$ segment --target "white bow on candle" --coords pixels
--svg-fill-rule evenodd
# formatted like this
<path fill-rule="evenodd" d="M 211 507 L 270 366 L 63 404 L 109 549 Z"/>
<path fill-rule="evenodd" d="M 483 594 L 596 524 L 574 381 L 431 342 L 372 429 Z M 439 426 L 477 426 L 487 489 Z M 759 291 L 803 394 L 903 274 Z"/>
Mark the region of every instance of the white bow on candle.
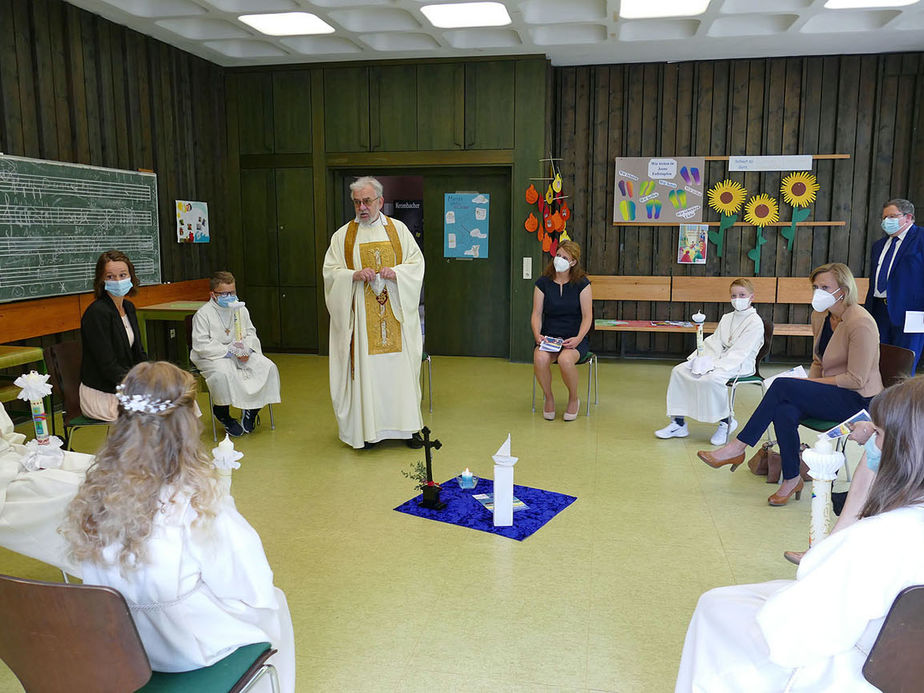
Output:
<path fill-rule="evenodd" d="M 237 460 L 243 457 L 243 453 L 237 451 L 234 447 L 233 443 L 226 433 L 225 438 L 212 450 L 213 458 L 213 466 L 222 471 L 227 471 L 240 468 L 240 464 Z"/>
<path fill-rule="evenodd" d="M 52 391 L 52 386 L 47 382 L 50 376 L 47 374 L 41 374 L 35 371 L 20 376 L 13 381 L 15 385 L 22 388 L 17 397 L 25 401 L 29 401 L 40 400 L 45 397 L 50 395 Z"/>

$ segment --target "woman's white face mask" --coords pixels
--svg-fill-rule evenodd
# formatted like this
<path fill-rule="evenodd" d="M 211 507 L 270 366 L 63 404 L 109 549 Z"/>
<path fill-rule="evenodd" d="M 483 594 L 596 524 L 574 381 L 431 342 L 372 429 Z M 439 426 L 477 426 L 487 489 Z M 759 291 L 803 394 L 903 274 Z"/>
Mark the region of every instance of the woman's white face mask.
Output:
<path fill-rule="evenodd" d="M 556 256 L 553 260 L 554 267 L 556 271 L 562 273 L 568 271 L 570 267 L 570 263 L 565 257 Z"/>
<path fill-rule="evenodd" d="M 741 311 L 746 310 L 750 307 L 751 303 L 751 299 L 746 297 L 738 297 L 734 298 L 731 298 L 731 304 L 735 311 Z"/>
<path fill-rule="evenodd" d="M 812 300 L 812 306 L 815 311 L 822 312 L 829 310 L 840 298 L 834 295 L 841 289 L 837 289 L 834 293 L 830 293 L 821 288 L 815 289 Z"/>

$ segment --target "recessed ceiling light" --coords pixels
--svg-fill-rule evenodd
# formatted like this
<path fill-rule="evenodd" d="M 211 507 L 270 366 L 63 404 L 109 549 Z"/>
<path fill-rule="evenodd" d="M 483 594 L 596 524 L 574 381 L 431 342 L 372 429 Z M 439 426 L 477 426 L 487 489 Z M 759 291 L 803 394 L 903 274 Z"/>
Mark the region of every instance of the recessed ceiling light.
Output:
<path fill-rule="evenodd" d="M 512 21 L 505 6 L 498 2 L 471 2 L 469 3 L 441 4 L 426 5 L 421 7 L 421 11 L 434 27 L 441 28 L 454 28 L 496 26 L 510 25 Z"/>
<path fill-rule="evenodd" d="M 290 12 L 288 13 L 260 14 L 242 15 L 237 18 L 263 34 L 274 36 L 307 35 L 334 33 L 335 29 L 314 14 L 303 12 Z"/>
<path fill-rule="evenodd" d="M 919 0 L 828 0 L 823 7 L 827 9 L 858 9 L 907 6 L 919 2 Z"/>
<path fill-rule="evenodd" d="M 709 0 L 621 0 L 619 14 L 621 18 L 628 19 L 654 18 L 688 16 L 694 16 L 704 13 L 709 4 Z"/>

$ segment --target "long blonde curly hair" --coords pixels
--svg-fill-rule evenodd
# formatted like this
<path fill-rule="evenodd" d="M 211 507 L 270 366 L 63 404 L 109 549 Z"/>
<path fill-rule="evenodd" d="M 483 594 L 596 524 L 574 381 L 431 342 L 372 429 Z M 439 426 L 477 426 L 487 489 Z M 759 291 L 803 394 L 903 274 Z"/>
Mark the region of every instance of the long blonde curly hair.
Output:
<path fill-rule="evenodd" d="M 218 476 L 200 442 L 201 424 L 194 410 L 197 387 L 192 375 L 167 362 L 143 362 L 131 369 L 122 382 L 121 393 L 126 396 L 139 395 L 172 403 L 165 411 L 150 413 L 120 406 L 119 415 L 77 494 L 69 505 L 61 532 L 69 544 L 71 553 L 76 562 L 107 563 L 103 551 L 109 547 L 117 547 L 117 561 L 123 574 L 143 564 L 147 557 L 147 542 L 154 528 L 154 519 L 161 505 L 162 490 L 168 487 L 177 495 L 187 496 L 198 517 L 194 524 L 201 526 L 215 517 L 220 496 Z"/>

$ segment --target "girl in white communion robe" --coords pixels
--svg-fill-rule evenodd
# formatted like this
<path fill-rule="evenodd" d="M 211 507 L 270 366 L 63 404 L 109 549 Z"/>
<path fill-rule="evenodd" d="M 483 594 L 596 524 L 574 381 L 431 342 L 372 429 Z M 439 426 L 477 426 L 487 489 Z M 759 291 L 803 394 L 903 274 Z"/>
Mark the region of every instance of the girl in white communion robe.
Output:
<path fill-rule="evenodd" d="M 59 468 L 35 470 L 26 464 L 29 454 L 24 444 L 25 436 L 15 433 L 12 421 L 0 403 L 0 546 L 50 564 L 73 575 L 79 576 L 79 566 L 69 559 L 67 544 L 58 532 L 68 504 L 74 497 L 93 459 L 91 455 L 65 451 Z"/>
<path fill-rule="evenodd" d="M 81 570 L 85 583 L 112 586 L 125 596 L 154 671 L 175 672 L 209 666 L 243 645 L 267 641 L 280 651 L 269 660 L 277 669 L 283 692 L 295 691 L 294 638 L 285 594 L 273 586 L 273 576 L 258 535 L 236 509 L 200 444 L 200 423 L 193 410 L 196 388 L 193 376 L 166 362 L 149 362 L 135 365 L 118 388 L 119 416 L 69 510 L 62 531 Z"/>
<path fill-rule="evenodd" d="M 675 692 L 839 691 L 877 691 L 863 677 L 861 669 L 895 597 L 905 587 L 924 583 L 924 439 L 924 375 L 888 388 L 874 399 L 869 410 L 876 429 L 875 445 L 881 450 L 880 470 L 857 523 L 820 541 L 803 556 L 796 579 L 718 588 L 701 596 L 687 632 Z"/>

